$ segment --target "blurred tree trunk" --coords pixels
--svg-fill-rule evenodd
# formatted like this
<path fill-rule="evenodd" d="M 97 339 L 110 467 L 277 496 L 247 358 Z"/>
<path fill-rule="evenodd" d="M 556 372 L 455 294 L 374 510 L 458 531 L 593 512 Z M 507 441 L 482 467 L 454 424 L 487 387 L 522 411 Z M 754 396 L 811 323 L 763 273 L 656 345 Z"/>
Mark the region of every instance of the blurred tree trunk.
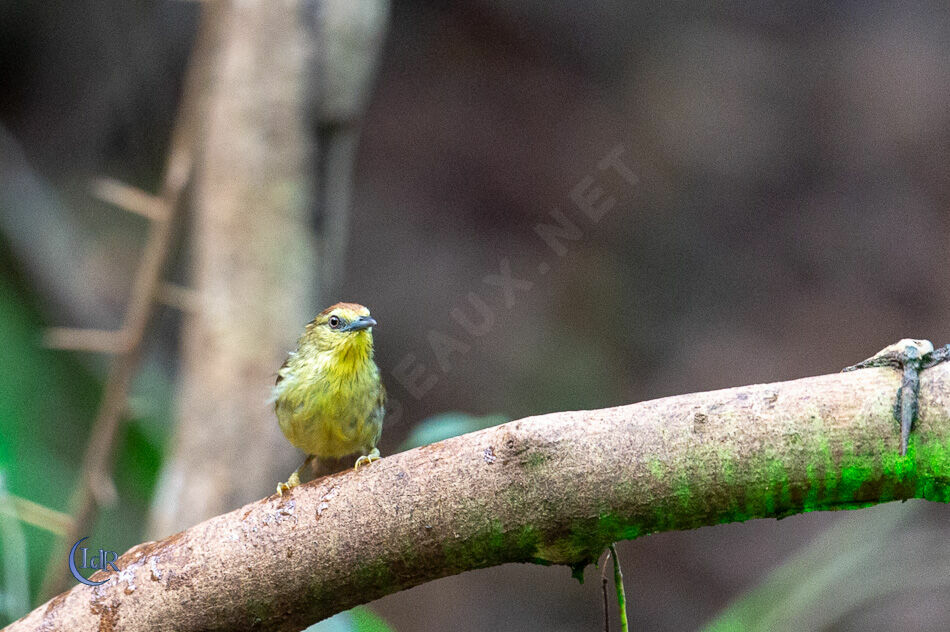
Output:
<path fill-rule="evenodd" d="M 304 325 L 321 306 L 317 292 L 336 295 L 341 286 L 359 121 L 365 108 L 388 17 L 389 0 L 289 0 L 278 3 L 259 1 L 209 3 L 204 7 L 217 27 L 216 55 L 212 65 L 205 130 L 200 145 L 193 228 L 194 287 L 200 297 L 200 307 L 187 318 L 183 331 L 178 430 L 159 485 L 150 526 L 152 536 L 163 536 L 271 492 L 299 463 L 301 456 L 283 439 L 268 401 L 277 370 Z"/>
<path fill-rule="evenodd" d="M 306 70 L 312 57 L 312 42 L 302 24 L 303 14 L 300 1 L 254 1 L 205 3 L 216 30 L 204 124 L 200 138 L 191 230 L 192 284 L 199 298 L 196 310 L 185 319 L 181 349 L 178 425 L 156 496 L 150 527 L 153 536 L 168 534 L 267 493 L 291 470 L 299 456 L 283 441 L 268 402 L 276 371 L 315 304 L 316 260 L 310 217 L 313 195 L 311 142 L 307 133 L 305 104 Z"/>
<path fill-rule="evenodd" d="M 332 303 L 335 298 L 347 299 L 343 292 L 345 253 L 348 240 L 353 175 L 362 116 L 366 108 L 389 15 L 389 0 L 323 0 L 315 16 L 321 50 L 312 78 L 317 136 L 321 154 L 317 162 L 319 183 L 317 210 L 321 236 L 320 245 L 320 290 Z"/>

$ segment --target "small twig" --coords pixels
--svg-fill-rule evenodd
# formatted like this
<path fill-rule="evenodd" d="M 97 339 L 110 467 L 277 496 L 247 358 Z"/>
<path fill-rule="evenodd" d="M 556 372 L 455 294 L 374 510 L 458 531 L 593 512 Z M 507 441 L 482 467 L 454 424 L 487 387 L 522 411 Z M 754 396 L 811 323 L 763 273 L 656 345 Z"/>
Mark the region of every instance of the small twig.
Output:
<path fill-rule="evenodd" d="M 122 330 L 128 344 L 113 360 L 83 462 L 77 487 L 71 500 L 73 521 L 58 549 L 50 556 L 41 593 L 47 597 L 62 591 L 67 585 L 67 572 L 62 560 L 67 556 L 68 547 L 91 529 L 101 505 L 115 496 L 111 475 L 112 457 L 120 424 L 128 405 L 128 395 L 133 377 L 138 368 L 147 326 L 155 308 L 165 262 L 171 249 L 173 220 L 191 173 L 196 120 L 199 115 L 209 41 L 213 28 L 204 12 L 172 136 L 160 195 L 153 197 L 134 188 L 107 181 L 100 182 L 96 192 L 123 208 L 146 215 L 151 221 L 143 254 L 134 278 Z"/>
<path fill-rule="evenodd" d="M 601 579 L 604 611 L 604 632 L 610 632 L 609 619 L 608 581 L 606 573 L 607 565 L 611 556 L 610 550 L 608 550 L 605 555 L 601 569 Z"/>
<path fill-rule="evenodd" d="M 125 330 L 104 330 L 56 327 L 45 330 L 43 341 L 44 345 L 50 348 L 62 350 L 94 352 L 118 355 L 127 352 L 130 346 L 130 338 Z"/>
<path fill-rule="evenodd" d="M 43 585 L 43 594 L 50 597 L 66 587 L 66 570 L 62 562 L 68 546 L 90 529 L 102 504 L 115 497 L 111 476 L 111 459 L 123 414 L 127 407 L 127 398 L 141 355 L 146 327 L 155 305 L 154 298 L 166 257 L 170 249 L 172 229 L 170 219 L 152 220 L 144 253 L 135 277 L 124 326 L 127 345 L 113 360 L 98 413 L 92 429 L 76 489 L 71 500 L 73 523 L 58 551 L 51 556 Z"/>
<path fill-rule="evenodd" d="M 58 535 L 64 535 L 72 524 L 72 519 L 69 515 L 12 494 L 7 494 L 7 503 L 0 503 L 0 513 L 17 518 L 23 522 Z"/>
<path fill-rule="evenodd" d="M 153 299 L 171 239 L 171 225 L 169 221 L 153 220 L 149 233 L 146 251 L 137 273 L 124 328 L 128 335 L 129 345 L 123 352 L 115 356 L 106 383 L 99 410 L 91 432 L 77 486 L 71 501 L 73 524 L 67 532 L 58 552 L 51 555 L 43 585 L 43 594 L 50 597 L 66 587 L 66 570 L 62 562 L 68 546 L 90 529 L 103 502 L 115 496 L 108 491 L 114 487 L 111 481 L 111 459 L 123 414 L 127 407 L 127 398 L 141 355 L 146 324 L 155 306 Z"/>
<path fill-rule="evenodd" d="M 614 575 L 615 587 L 618 605 L 621 632 L 627 632 L 629 631 L 626 609 L 626 601 L 622 574 L 618 555 L 616 551 L 615 544 L 610 544 L 609 551 L 613 557 Z"/>
<path fill-rule="evenodd" d="M 139 189 L 110 178 L 102 178 L 93 182 L 92 189 L 93 195 L 104 201 L 129 212 L 140 215 L 154 221 L 167 221 L 170 217 L 172 212 L 164 199 L 154 196 Z"/>

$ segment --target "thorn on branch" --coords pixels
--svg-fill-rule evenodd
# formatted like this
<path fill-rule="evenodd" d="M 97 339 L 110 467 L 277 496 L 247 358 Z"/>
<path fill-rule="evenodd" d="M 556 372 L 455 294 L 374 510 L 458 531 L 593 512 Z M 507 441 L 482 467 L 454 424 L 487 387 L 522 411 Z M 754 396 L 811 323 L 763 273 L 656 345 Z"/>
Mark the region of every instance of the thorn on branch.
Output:
<path fill-rule="evenodd" d="M 167 221 L 172 214 L 166 201 L 145 192 L 139 189 L 110 178 L 103 178 L 93 181 L 92 191 L 93 195 L 105 202 L 131 213 L 143 216 L 153 221 Z"/>
<path fill-rule="evenodd" d="M 60 327 L 46 329 L 43 339 L 43 344 L 52 349 L 76 351 L 83 351 L 116 355 L 126 353 L 130 349 L 132 342 L 126 330 L 103 330 Z"/>

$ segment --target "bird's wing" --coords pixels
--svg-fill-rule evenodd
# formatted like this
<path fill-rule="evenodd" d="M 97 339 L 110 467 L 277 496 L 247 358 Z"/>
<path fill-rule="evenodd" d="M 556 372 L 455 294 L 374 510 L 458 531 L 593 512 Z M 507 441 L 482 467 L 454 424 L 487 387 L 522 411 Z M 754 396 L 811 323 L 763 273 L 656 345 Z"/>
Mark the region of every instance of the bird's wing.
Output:
<path fill-rule="evenodd" d="M 386 391 L 384 385 L 380 382 L 377 396 L 376 405 L 372 415 L 376 426 L 376 432 L 373 441 L 373 446 L 376 446 L 381 436 L 383 422 L 385 415 Z"/>
<path fill-rule="evenodd" d="M 292 356 L 288 355 L 288 356 L 281 365 L 278 370 L 276 379 L 275 386 L 281 382 L 284 378 L 281 371 L 287 367 Z"/>
<path fill-rule="evenodd" d="M 385 407 L 387 396 L 386 389 L 381 381 L 379 384 L 379 391 L 377 397 L 377 408 L 385 413 Z"/>

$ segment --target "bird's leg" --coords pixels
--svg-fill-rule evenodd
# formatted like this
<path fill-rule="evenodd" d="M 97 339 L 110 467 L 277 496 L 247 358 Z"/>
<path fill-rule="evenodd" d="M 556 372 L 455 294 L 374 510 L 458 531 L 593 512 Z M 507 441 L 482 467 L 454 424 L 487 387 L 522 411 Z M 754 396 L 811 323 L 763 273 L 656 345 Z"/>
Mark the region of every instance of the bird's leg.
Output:
<path fill-rule="evenodd" d="M 303 464 L 292 473 L 286 482 L 278 484 L 277 489 L 278 495 L 283 496 L 283 493 L 295 487 L 300 485 L 300 475 L 304 468 L 310 467 L 315 455 L 308 455 Z"/>
<path fill-rule="evenodd" d="M 950 359 L 950 345 L 935 350 L 932 343 L 926 340 L 904 339 L 887 347 L 868 359 L 843 370 L 848 371 L 866 368 L 891 366 L 902 370 L 902 380 L 897 399 L 896 413 L 900 422 L 901 432 L 900 455 L 906 455 L 910 431 L 917 416 L 920 379 L 920 371 Z"/>
<path fill-rule="evenodd" d="M 354 467 L 355 470 L 358 470 L 361 465 L 368 465 L 375 461 L 380 459 L 380 453 L 378 448 L 373 448 L 368 455 L 364 455 L 359 457 L 356 461 Z"/>
<path fill-rule="evenodd" d="M 299 485 L 300 483 L 298 470 L 295 470 L 290 476 L 286 482 L 279 483 L 277 486 L 277 493 L 279 496 L 283 496 L 284 492 L 289 490 Z"/>

